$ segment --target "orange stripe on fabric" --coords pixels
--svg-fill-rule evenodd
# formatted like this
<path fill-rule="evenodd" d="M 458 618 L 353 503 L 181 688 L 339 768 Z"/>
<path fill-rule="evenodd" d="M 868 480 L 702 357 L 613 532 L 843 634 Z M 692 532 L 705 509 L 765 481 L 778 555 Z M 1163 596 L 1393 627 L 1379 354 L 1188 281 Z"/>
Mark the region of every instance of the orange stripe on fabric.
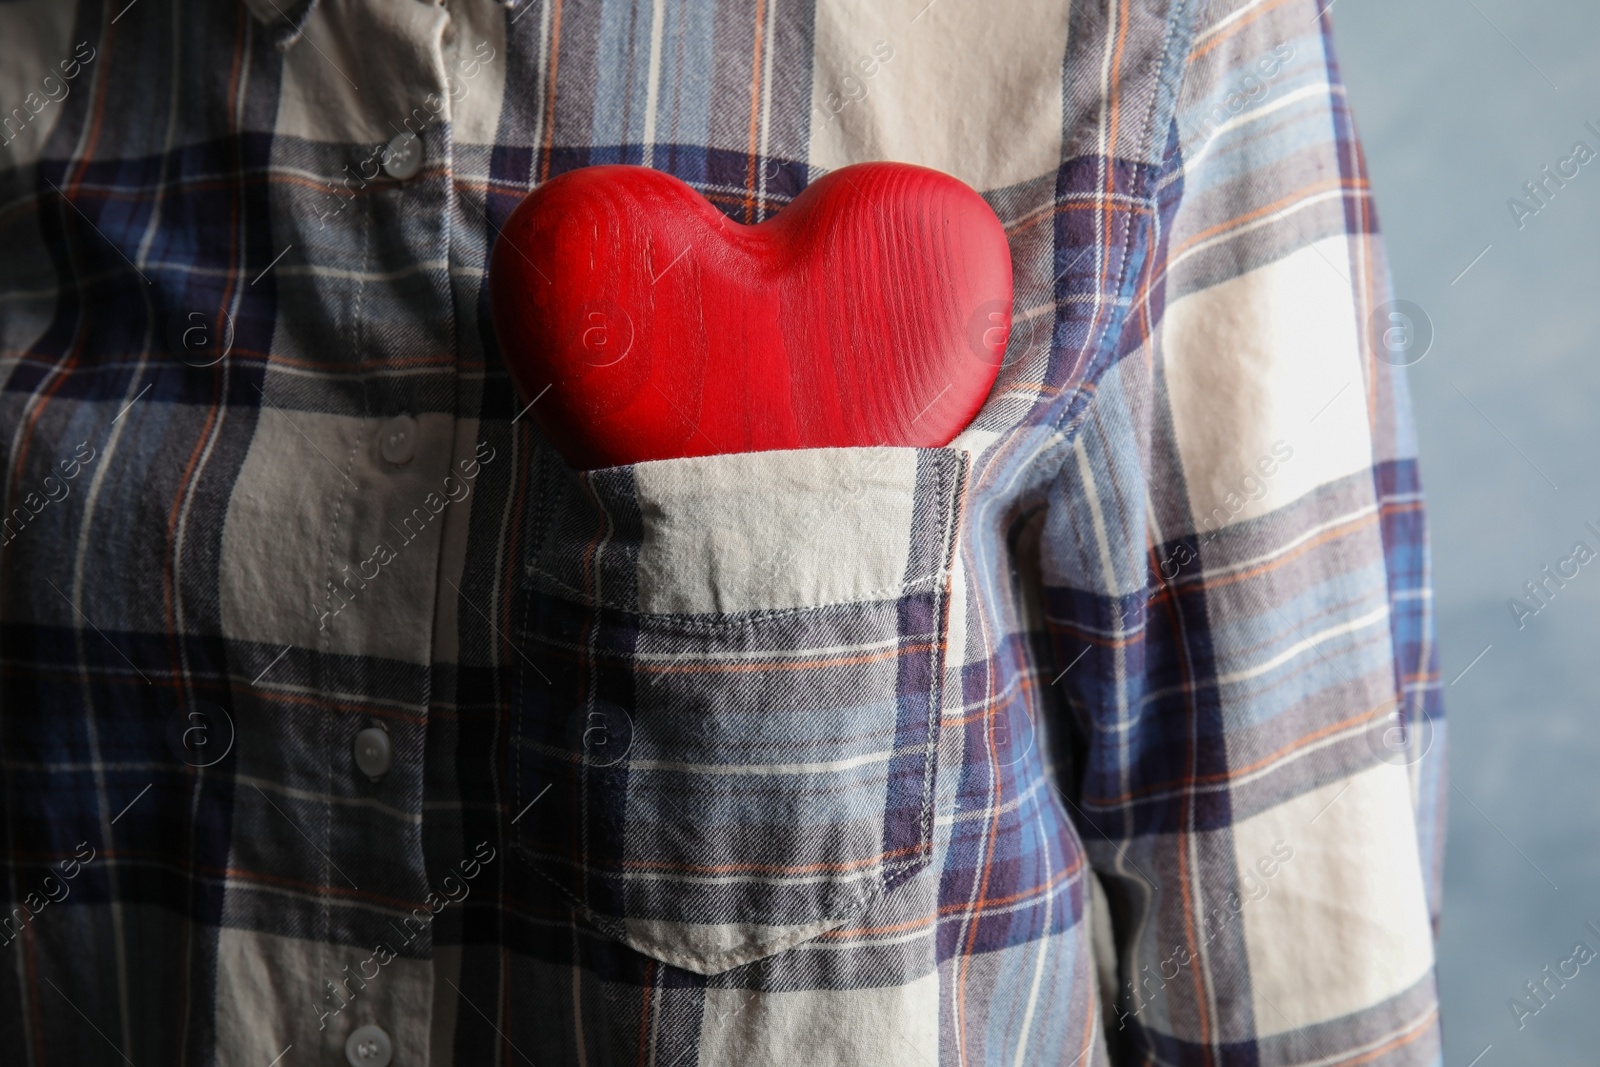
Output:
<path fill-rule="evenodd" d="M 34 406 L 32 397 L 24 431 L 21 435 L 10 484 L 20 485 L 22 472 L 34 437 L 34 430 L 55 393 L 64 383 L 81 356 L 88 319 L 81 298 L 78 302 L 78 321 L 68 353 L 59 366 L 59 373 L 50 386 L 36 396 L 40 402 Z M 25 940 L 27 955 L 28 990 L 25 996 L 34 1025 L 36 1062 L 42 1067 L 47 1062 L 40 990 L 30 924 L 29 935 Z M 86 155 L 76 165 L 76 174 L 65 182 L 67 191 L 73 188 L 85 172 L 98 140 L 110 80 L 99 77 L 109 61 L 102 61 L 95 69 L 95 93 Z M 97 56 L 102 52 L 109 57 L 114 28 L 108 26 L 101 38 Z M 0 604 L 5 602 L 5 587 L 10 568 L 0 564 Z M 4 501 L 4 511 L 8 516 L 12 509 L 9 496 Z M 63 217 L 61 233 L 65 243 L 68 223 Z M 60 198 L 67 199 L 68 193 L 63 189 Z M 5 549 L 0 546 L 0 560 Z"/>
<path fill-rule="evenodd" d="M 1386 705 L 1381 705 L 1324 727 L 1284 745 L 1265 756 L 1247 765 L 1210 775 L 1192 775 L 1177 782 L 1155 783 L 1120 795 L 1105 797 L 1085 797 L 1084 801 L 1099 807 L 1128 803 L 1141 797 L 1163 792 L 1191 789 L 1205 785 L 1222 784 L 1265 767 L 1291 753 L 1371 718 L 1373 712 Z"/>
<path fill-rule="evenodd" d="M 1376 232 L 1375 205 L 1366 197 L 1358 198 L 1357 208 L 1361 218 L 1358 254 L 1362 261 L 1364 282 L 1355 300 L 1358 320 L 1355 324 L 1358 338 L 1367 339 L 1370 333 L 1368 321 L 1375 308 L 1373 302 L 1375 295 L 1373 288 L 1376 266 L 1372 234 Z M 1369 429 L 1376 440 L 1378 419 L 1377 402 L 1377 372 L 1376 349 L 1370 344 L 1362 345 L 1367 351 Z M 1354 118 L 1346 105 L 1346 115 L 1351 137 L 1351 149 L 1355 166 L 1355 178 L 1361 185 L 1366 186 L 1366 171 L 1363 153 L 1355 134 Z"/>
<path fill-rule="evenodd" d="M 765 0 L 757 0 L 755 18 L 751 76 L 748 157 L 746 183 L 747 189 L 744 205 L 744 223 L 753 223 L 753 209 L 757 170 L 758 127 L 763 45 L 763 32 L 766 9 Z"/>
<path fill-rule="evenodd" d="M 1172 646 L 1177 659 L 1178 675 L 1186 680 L 1182 690 L 1186 701 L 1187 720 L 1192 725 L 1186 741 L 1186 765 L 1190 768 L 1192 778 L 1197 756 L 1197 742 L 1195 733 L 1198 728 L 1199 714 L 1194 704 L 1194 671 L 1181 611 L 1175 597 L 1162 598 L 1173 637 Z M 1186 806 L 1187 827 L 1177 848 L 1179 893 L 1186 946 L 1191 958 L 1199 960 L 1199 946 L 1194 918 L 1194 904 L 1189 876 L 1189 849 L 1197 847 L 1194 823 L 1194 799 L 1191 795 Z M 1210 1039 L 1211 1023 L 1206 1009 L 1207 997 L 1200 966 L 1190 968 L 1195 988 L 1195 1004 L 1204 1063 L 1211 1064 Z M 1084 804 L 1092 802 L 1091 798 L 1083 797 Z"/>
<path fill-rule="evenodd" d="M 562 7 L 562 0 L 554 0 L 553 4 L 550 55 L 546 101 L 544 112 L 545 137 L 538 181 L 542 182 L 548 179 L 553 145 L 557 91 Z"/>
<path fill-rule="evenodd" d="M 1379 518 L 1374 513 L 1330 529 L 1282 554 L 1245 571 L 1210 579 L 1202 576 L 1160 583 L 1159 591 L 1145 601 L 1149 606 L 1181 591 L 1213 591 L 1246 579 L 1258 577 L 1284 566 L 1315 548 L 1377 524 Z M 1144 633 L 1133 633 L 1122 639 L 1106 638 L 1072 625 L 1069 620 L 1046 613 L 1046 619 L 1064 632 L 1069 633 L 1090 644 L 1105 648 L 1121 648 L 1145 640 Z"/>
<path fill-rule="evenodd" d="M 967 909 L 966 903 L 945 903 L 937 907 L 935 915 L 926 915 L 900 923 L 868 927 L 839 927 L 818 936 L 818 940 L 844 940 L 911 932 L 935 925 L 941 917 L 964 913 Z M 1072 879 L 1083 869 L 1084 856 L 1080 852 L 1073 863 L 1056 873 L 1048 880 L 1024 891 L 1001 898 L 986 898 L 983 903 L 989 908 L 996 908 L 1025 903 L 1052 892 L 1063 883 Z"/>
<path fill-rule="evenodd" d="M 1250 569 L 1212 579 L 1200 577 L 1182 584 L 1186 587 L 1207 591 L 1223 588 L 1231 584 L 1268 573 L 1331 541 L 1337 540 L 1378 524 L 1378 515 L 1371 514 L 1330 529 L 1296 546 L 1284 554 Z"/>
<path fill-rule="evenodd" d="M 1328 1067 L 1340 1067 L 1346 1065 L 1353 1067 L 1370 1062 L 1386 1054 L 1396 1048 L 1403 1047 L 1431 1032 L 1431 1026 L 1438 1014 L 1436 1009 L 1429 1012 L 1415 1023 L 1409 1033 L 1403 1034 L 1383 1045 L 1360 1054 L 1353 1058 L 1343 1059 L 1334 1062 Z"/>
<path fill-rule="evenodd" d="M 1154 214 L 1150 203 L 1124 194 L 1110 193 L 1087 202 L 1072 201 L 1054 204 L 1023 219 L 1014 222 L 1004 227 L 1009 238 L 1015 238 L 1045 222 L 1053 220 L 1055 216 L 1072 212 L 1092 211 L 1098 213 L 1104 212 L 1114 218 L 1117 204 L 1131 219 Z"/>
<path fill-rule="evenodd" d="M 61 364 L 61 372 L 46 389 L 36 395 L 39 403 L 31 407 L 13 466 L 12 484 L 20 484 L 23 468 L 33 440 L 33 431 L 49 402 L 64 383 L 67 375 L 75 367 L 82 352 L 88 319 L 80 302 L 79 319 L 68 354 Z M 76 190 L 94 156 L 103 123 L 106 98 L 109 91 L 109 79 L 100 76 L 109 64 L 102 61 L 95 69 L 95 92 L 84 155 L 72 164 L 72 173 L 64 178 L 64 188 L 60 195 L 71 204 L 70 193 Z M 108 25 L 101 39 L 101 47 L 108 56 L 116 30 Z M 63 219 L 61 233 L 65 243 L 68 223 Z M 10 502 L 7 498 L 5 512 L 10 513 Z"/>
<path fill-rule="evenodd" d="M 1111 237 L 1115 213 L 1112 205 L 1116 192 L 1116 176 L 1117 140 L 1120 122 L 1120 96 L 1117 91 L 1122 53 L 1126 43 L 1127 25 L 1127 0 L 1123 0 L 1117 6 L 1118 30 L 1109 73 L 1109 111 L 1105 158 L 1106 172 L 1105 201 L 1101 209 L 1105 240 L 1101 246 L 1108 251 L 1114 246 Z M 1111 256 L 1107 254 L 1102 262 L 1098 290 L 1101 294 L 1105 291 L 1106 277 L 1105 271 L 1109 269 Z"/>
<path fill-rule="evenodd" d="M 1338 188 L 1347 188 L 1350 184 L 1339 178 L 1332 178 L 1300 187 L 1270 204 L 1255 209 L 1245 214 L 1230 218 L 1195 234 L 1169 253 L 1168 260 L 1177 258 L 1181 253 L 1213 236 L 1266 216 L 1283 212 L 1287 206 L 1299 199 L 1308 199 L 1316 193 Z"/>
<path fill-rule="evenodd" d="M 213 378 L 213 398 L 169 514 L 168 525 L 168 550 L 163 561 L 163 601 L 167 624 L 170 661 L 182 668 L 183 661 L 175 615 L 175 598 L 179 580 L 177 576 L 177 556 L 181 548 L 177 534 L 177 524 L 183 501 L 192 498 L 195 468 L 218 424 L 218 406 L 223 397 L 222 377 Z M 241 10 L 235 9 L 236 30 L 227 93 L 236 171 L 243 171 L 243 156 L 240 123 L 242 107 L 241 79 L 248 15 Z M 185 923 L 181 935 L 181 987 L 189 990 L 193 972 L 191 957 L 194 934 L 193 924 Z M 236 185 L 230 201 L 230 262 L 234 261 L 233 237 L 238 233 L 240 187 Z M 186 1032 L 191 998 L 185 995 L 174 1007 L 174 1033 Z M 231 276 L 218 302 L 219 319 L 230 303 L 239 278 Z M 197 832 L 190 820 L 184 827 L 185 851 L 192 866 Z M 191 794 L 197 789 L 200 771 L 186 764 L 184 772 L 189 781 Z M 188 909 L 191 914 L 195 911 L 196 879 L 187 879 Z"/>
<path fill-rule="evenodd" d="M 1273 0 L 1248 15 L 1241 18 L 1207 43 L 1193 50 L 1187 58 L 1186 63 L 1191 63 L 1206 55 L 1225 41 L 1231 39 L 1238 31 L 1276 9 L 1283 6 L 1292 0 Z"/>
<path fill-rule="evenodd" d="M 987 891 L 997 849 L 1003 792 L 997 752 L 992 732 L 985 731 L 988 742 L 988 765 L 992 784 L 989 800 L 992 816 L 984 837 L 982 871 L 977 888 L 977 899 L 972 903 L 970 915 L 967 920 L 969 931 L 966 947 L 957 971 L 957 1048 L 964 1051 L 966 1038 L 966 1010 L 965 994 L 981 918 L 988 895 Z M 986 706 L 992 705 L 994 700 L 992 667 L 985 667 Z M 946 579 L 943 632 L 948 642 L 949 596 L 952 580 Z M 965 514 L 970 487 L 963 490 L 961 501 L 962 514 Z M 941 654 L 938 661 L 943 664 L 945 657 Z M 987 632 L 983 636 L 987 645 Z"/>

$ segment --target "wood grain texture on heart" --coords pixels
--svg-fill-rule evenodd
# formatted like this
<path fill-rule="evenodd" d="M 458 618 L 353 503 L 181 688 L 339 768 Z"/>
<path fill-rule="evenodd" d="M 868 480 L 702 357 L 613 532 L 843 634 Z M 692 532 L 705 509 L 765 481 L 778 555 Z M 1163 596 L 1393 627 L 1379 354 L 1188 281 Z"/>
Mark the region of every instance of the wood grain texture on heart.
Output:
<path fill-rule="evenodd" d="M 731 221 L 681 180 L 648 168 L 614 165 L 583 168 L 552 179 L 529 194 L 506 222 L 490 259 L 491 311 L 502 354 L 544 434 L 574 468 L 589 469 L 666 458 L 785 449 L 871 445 L 944 446 L 971 421 L 988 394 L 1004 356 L 1012 305 L 1011 257 L 1002 224 L 978 194 L 951 176 L 904 164 L 868 163 L 842 168 L 819 178 L 773 218 L 752 227 Z"/>

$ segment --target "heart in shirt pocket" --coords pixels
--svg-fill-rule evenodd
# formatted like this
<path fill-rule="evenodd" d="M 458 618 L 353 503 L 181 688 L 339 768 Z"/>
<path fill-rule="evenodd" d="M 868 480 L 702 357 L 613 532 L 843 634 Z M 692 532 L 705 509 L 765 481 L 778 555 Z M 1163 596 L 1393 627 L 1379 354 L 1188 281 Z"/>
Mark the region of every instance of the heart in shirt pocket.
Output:
<path fill-rule="evenodd" d="M 537 800 L 511 827 L 511 841 L 532 869 L 555 886 L 600 930 L 651 957 L 708 975 L 784 950 L 842 924 L 874 898 L 928 866 L 932 849 L 935 754 L 938 742 L 952 548 L 966 472 L 964 455 L 946 449 L 854 448 L 758 453 L 660 461 L 578 474 L 564 469 L 550 478 L 547 522 L 518 596 L 516 642 L 526 657 L 513 684 L 510 758 L 516 812 Z"/>
<path fill-rule="evenodd" d="M 575 169 L 538 186 L 507 219 L 491 257 L 489 296 L 499 346 L 547 440 L 577 469 L 701 455 L 865 445 L 944 446 L 969 424 L 990 392 L 1010 336 L 1013 271 L 1005 228 L 981 195 L 948 174 L 900 163 L 876 162 L 844 167 L 820 177 L 773 218 L 753 227 L 735 223 L 682 180 L 646 167 L 607 165 Z"/>

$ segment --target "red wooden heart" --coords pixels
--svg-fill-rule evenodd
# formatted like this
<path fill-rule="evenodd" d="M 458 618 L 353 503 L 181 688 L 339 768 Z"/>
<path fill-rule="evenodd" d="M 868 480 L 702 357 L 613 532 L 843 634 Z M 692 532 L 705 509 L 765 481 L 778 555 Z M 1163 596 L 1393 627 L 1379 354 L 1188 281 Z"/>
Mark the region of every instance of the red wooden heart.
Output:
<path fill-rule="evenodd" d="M 753 227 L 732 222 L 682 181 L 649 168 L 607 165 L 571 171 L 535 189 L 512 213 L 493 251 L 490 272 L 491 310 L 500 345 L 540 427 L 572 466 L 585 469 L 667 458 L 765 450 L 864 445 L 944 446 L 972 420 L 994 382 L 1008 337 L 1012 299 L 1012 268 L 1003 226 L 980 196 L 952 176 L 910 165 L 868 162 L 831 172 L 811 185 L 776 217 Z"/>

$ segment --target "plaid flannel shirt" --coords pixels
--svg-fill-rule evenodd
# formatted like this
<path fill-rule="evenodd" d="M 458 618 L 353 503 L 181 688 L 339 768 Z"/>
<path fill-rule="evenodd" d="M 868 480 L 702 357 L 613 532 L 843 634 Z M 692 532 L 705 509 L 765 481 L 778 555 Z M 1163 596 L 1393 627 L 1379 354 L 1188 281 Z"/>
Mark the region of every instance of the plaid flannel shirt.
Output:
<path fill-rule="evenodd" d="M 0 2 L 0 437 L 5 515 L 0 561 L 0 818 L 7 913 L 0 928 L 0 1060 L 8 1064 L 372 1064 L 643 1065 L 1439 1064 L 1431 924 L 1440 894 L 1442 739 L 1424 521 L 1404 382 L 1373 335 L 1389 293 L 1372 203 L 1330 43 L 1316 0 L 1013 0 L 521 0 L 246 0 L 240 2 Z M 575 473 L 542 442 L 503 366 L 486 314 L 486 253 L 519 198 L 549 176 L 592 163 L 640 163 L 678 175 L 741 223 L 768 218 L 825 170 L 881 157 L 934 166 L 980 190 L 1010 235 L 1018 300 L 1005 365 L 979 417 L 947 449 L 867 448 L 713 456 Z"/>

